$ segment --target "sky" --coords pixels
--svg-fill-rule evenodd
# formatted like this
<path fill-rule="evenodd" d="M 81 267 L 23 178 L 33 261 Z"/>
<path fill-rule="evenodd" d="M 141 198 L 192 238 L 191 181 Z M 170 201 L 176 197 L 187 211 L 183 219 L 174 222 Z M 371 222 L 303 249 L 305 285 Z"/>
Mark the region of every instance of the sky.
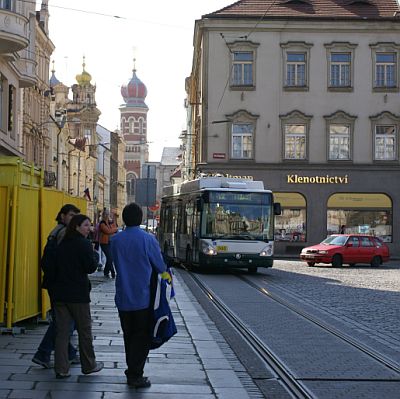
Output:
<path fill-rule="evenodd" d="M 119 128 L 120 113 L 119 108 L 123 101 L 120 91 L 121 85 L 128 83 L 131 78 L 135 57 L 136 75 L 146 85 L 148 93 L 145 101 L 149 108 L 147 119 L 148 123 L 149 161 L 160 161 L 163 147 L 179 146 L 180 142 L 178 137 L 185 128 L 186 113 L 183 105 L 185 97 L 185 78 L 190 75 L 192 62 L 194 22 L 203 15 L 214 11 L 233 3 L 234 0 L 108 0 L 49 0 L 49 35 L 56 48 L 51 58 L 54 63 L 56 78 L 69 87 L 76 83 L 75 76 L 81 73 L 83 56 L 86 57 L 86 71 L 92 75 L 92 83 L 96 85 L 96 98 L 97 106 L 101 112 L 99 123 L 106 128 L 113 131 Z M 37 0 L 39 10 L 41 1 Z"/>

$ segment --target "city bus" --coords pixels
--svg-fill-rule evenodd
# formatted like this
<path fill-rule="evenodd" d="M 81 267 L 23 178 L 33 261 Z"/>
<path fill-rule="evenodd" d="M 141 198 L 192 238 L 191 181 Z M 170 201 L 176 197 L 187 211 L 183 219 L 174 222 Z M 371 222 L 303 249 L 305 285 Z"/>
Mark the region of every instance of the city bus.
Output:
<path fill-rule="evenodd" d="M 167 259 L 195 267 L 210 267 L 221 268 L 226 267 L 245 268 L 252 273 L 257 272 L 257 267 L 272 267 L 273 263 L 274 242 L 274 215 L 280 214 L 280 203 L 274 203 L 272 191 L 264 189 L 264 182 L 243 178 L 217 177 L 202 177 L 182 184 L 165 187 L 161 204 L 160 221 L 157 232 L 160 245 Z"/>

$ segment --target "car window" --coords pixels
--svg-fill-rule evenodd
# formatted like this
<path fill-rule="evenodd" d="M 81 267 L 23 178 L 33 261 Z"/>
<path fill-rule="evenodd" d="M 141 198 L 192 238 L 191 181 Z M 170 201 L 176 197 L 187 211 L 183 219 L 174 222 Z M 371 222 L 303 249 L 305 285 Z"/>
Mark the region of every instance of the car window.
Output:
<path fill-rule="evenodd" d="M 383 245 L 383 243 L 379 238 L 375 237 L 374 236 L 374 240 L 377 247 L 382 247 Z"/>
<path fill-rule="evenodd" d="M 331 245 L 337 245 L 344 246 L 348 238 L 348 236 L 336 235 L 330 235 L 332 236 L 328 236 L 323 242 L 322 240 L 322 244 Z"/>
<path fill-rule="evenodd" d="M 350 237 L 348 242 L 351 243 L 352 243 L 353 247 L 359 247 L 359 238 L 357 237 Z"/>
<path fill-rule="evenodd" d="M 370 237 L 360 237 L 361 245 L 363 247 L 370 247 L 374 246 L 373 242 L 368 238 Z"/>

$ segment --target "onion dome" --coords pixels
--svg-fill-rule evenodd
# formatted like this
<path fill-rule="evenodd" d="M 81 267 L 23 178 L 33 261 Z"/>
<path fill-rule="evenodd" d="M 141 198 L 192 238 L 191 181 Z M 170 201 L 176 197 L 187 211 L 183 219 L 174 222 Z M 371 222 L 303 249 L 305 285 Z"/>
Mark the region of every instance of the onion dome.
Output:
<path fill-rule="evenodd" d="M 49 80 L 50 86 L 51 87 L 53 87 L 61 83 L 56 77 L 55 75 L 54 62 L 55 61 L 52 61 L 53 67 L 52 71 L 50 72 L 52 72 L 52 76 L 50 78 L 50 82 Z"/>
<path fill-rule="evenodd" d="M 85 63 L 85 57 L 83 57 L 83 65 L 82 63 L 83 70 L 81 74 L 76 75 L 76 80 L 80 86 L 82 86 L 89 85 L 91 81 L 92 77 L 91 76 L 85 69 L 86 64 Z"/>
<path fill-rule="evenodd" d="M 137 77 L 135 68 L 134 66 L 132 78 L 130 80 L 127 84 L 122 85 L 121 90 L 121 94 L 127 106 L 143 107 L 148 108 L 144 101 L 147 95 L 147 89 L 143 82 Z"/>

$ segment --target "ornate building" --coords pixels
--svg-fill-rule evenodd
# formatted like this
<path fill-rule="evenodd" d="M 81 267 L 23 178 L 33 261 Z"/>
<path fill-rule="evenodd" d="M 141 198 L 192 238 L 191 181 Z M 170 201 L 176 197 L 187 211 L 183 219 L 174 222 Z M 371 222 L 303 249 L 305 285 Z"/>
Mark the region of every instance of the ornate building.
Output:
<path fill-rule="evenodd" d="M 50 112 L 49 80 L 48 82 L 50 57 L 54 49 L 54 45 L 49 38 L 48 23 L 49 15 L 47 1 L 43 1 L 40 10 L 36 12 L 35 35 L 35 40 L 31 41 L 26 51 L 35 55 L 35 60 L 28 64 L 32 68 L 36 67 L 36 79 L 29 79 L 19 87 L 24 87 L 23 92 L 22 138 L 21 143 L 21 149 L 24 154 L 25 160 L 42 168 L 45 172 L 45 184 L 50 186 L 55 184 L 55 171 L 51 169 L 51 138 L 49 134 L 49 121 L 48 119 Z"/>
<path fill-rule="evenodd" d="M 125 166 L 127 173 L 126 177 L 128 202 L 133 202 L 135 199 L 135 180 L 141 177 L 141 169 L 144 163 L 148 161 L 148 155 L 149 151 L 147 141 L 147 116 L 148 108 L 144 101 L 147 95 L 147 91 L 146 87 L 136 75 L 136 69 L 134 66 L 132 78 L 128 82 L 121 87 L 121 94 L 125 102 L 120 106 L 120 118 L 121 132 L 126 145 L 125 150 Z"/>
<path fill-rule="evenodd" d="M 83 58 L 83 72 L 75 76 L 77 83 L 71 86 L 73 99 L 68 99 L 69 88 L 56 79 L 54 68 L 50 82 L 52 97 L 50 113 L 51 119 L 55 122 L 51 125 L 53 129 L 52 140 L 53 159 L 56 165 L 57 188 L 79 197 L 86 195 L 91 202 L 98 175 L 96 175 L 97 141 L 96 126 L 100 115 L 95 98 L 96 86 L 91 83 L 91 76 L 85 69 L 85 58 Z M 94 209 L 88 208 L 88 215 L 94 214 Z"/>
<path fill-rule="evenodd" d="M 0 18 L 1 22 L 0 37 L 0 155 L 26 156 L 28 160 L 37 162 L 40 166 L 46 167 L 46 141 L 47 133 L 44 129 L 46 106 L 45 94 L 47 90 L 47 82 L 49 63 L 49 58 L 54 48 L 48 36 L 47 21 L 48 23 L 47 0 L 42 0 L 41 9 L 37 14 L 35 10 L 35 2 L 25 2 L 13 0 L 0 2 Z M 32 88 L 24 92 L 25 88 Z"/>

